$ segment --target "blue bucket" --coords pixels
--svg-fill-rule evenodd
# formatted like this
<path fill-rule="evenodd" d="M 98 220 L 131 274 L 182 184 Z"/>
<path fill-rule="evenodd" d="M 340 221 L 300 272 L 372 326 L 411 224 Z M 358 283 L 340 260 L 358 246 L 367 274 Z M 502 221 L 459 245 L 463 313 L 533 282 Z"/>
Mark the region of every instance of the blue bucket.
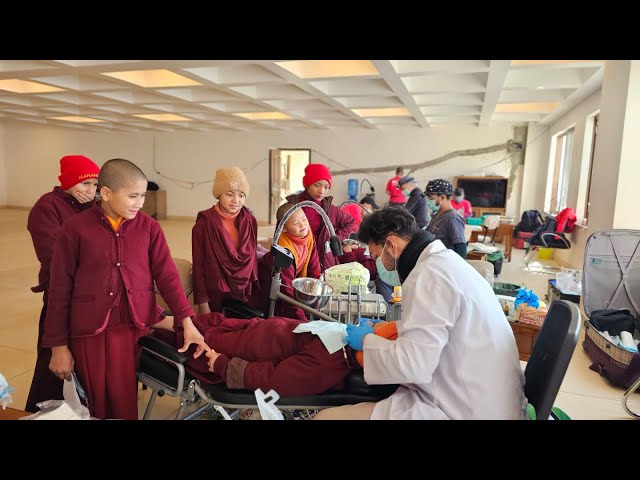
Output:
<path fill-rule="evenodd" d="M 357 200 L 358 188 L 358 180 L 356 179 L 348 179 L 348 195 L 350 200 Z"/>

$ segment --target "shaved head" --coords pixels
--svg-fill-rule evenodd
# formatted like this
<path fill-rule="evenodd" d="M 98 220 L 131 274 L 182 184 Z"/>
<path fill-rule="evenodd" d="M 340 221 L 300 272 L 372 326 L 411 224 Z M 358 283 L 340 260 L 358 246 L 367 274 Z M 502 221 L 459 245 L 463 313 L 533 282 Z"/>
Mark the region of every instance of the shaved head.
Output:
<path fill-rule="evenodd" d="M 279 207 L 276 213 L 276 216 L 277 224 L 280 224 L 281 221 L 284 216 L 289 209 L 295 205 L 291 203 L 286 202 L 288 203 L 285 203 Z"/>
<path fill-rule="evenodd" d="M 142 181 L 148 181 L 143 171 L 133 163 L 125 159 L 117 158 L 109 160 L 102 166 L 98 179 L 98 183 L 100 187 L 108 187 L 113 193 L 121 188 L 133 182 Z"/>

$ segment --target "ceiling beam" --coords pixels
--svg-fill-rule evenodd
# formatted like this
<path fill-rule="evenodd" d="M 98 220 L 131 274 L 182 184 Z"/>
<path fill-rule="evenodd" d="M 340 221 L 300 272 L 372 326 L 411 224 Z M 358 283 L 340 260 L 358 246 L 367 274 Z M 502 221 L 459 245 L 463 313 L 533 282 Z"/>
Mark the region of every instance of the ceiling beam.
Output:
<path fill-rule="evenodd" d="M 430 126 L 414 99 L 407 89 L 404 83 L 389 60 L 372 60 L 372 62 L 396 96 L 400 99 L 409 112 L 413 115 L 414 119 L 424 128 L 429 128 Z"/>
<path fill-rule="evenodd" d="M 478 124 L 480 126 L 487 126 L 489 123 L 499 99 L 509 68 L 511 61 L 509 60 L 492 60 L 490 63 L 490 67 L 488 75 L 484 101 L 482 107 L 480 118 Z"/>

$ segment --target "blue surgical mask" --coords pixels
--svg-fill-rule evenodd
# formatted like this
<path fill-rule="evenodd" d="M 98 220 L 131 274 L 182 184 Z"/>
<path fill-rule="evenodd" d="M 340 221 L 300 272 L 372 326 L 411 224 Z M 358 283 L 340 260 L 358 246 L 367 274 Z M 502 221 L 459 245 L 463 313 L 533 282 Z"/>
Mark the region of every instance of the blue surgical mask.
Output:
<path fill-rule="evenodd" d="M 436 205 L 435 200 L 431 199 L 427 199 L 427 206 L 431 211 L 436 212 L 439 210 L 440 206 L 438 205 Z"/>
<path fill-rule="evenodd" d="M 456 202 L 460 203 L 465 198 L 462 196 L 455 196 L 454 198 Z"/>
<path fill-rule="evenodd" d="M 385 268 L 382 262 L 380 256 L 376 260 L 376 265 L 378 274 L 381 280 L 385 283 L 391 286 L 397 286 L 401 285 L 401 284 L 397 270 L 389 271 Z"/>
<path fill-rule="evenodd" d="M 410 192 L 407 190 L 403 190 L 403 193 L 405 197 L 409 197 L 410 196 Z"/>

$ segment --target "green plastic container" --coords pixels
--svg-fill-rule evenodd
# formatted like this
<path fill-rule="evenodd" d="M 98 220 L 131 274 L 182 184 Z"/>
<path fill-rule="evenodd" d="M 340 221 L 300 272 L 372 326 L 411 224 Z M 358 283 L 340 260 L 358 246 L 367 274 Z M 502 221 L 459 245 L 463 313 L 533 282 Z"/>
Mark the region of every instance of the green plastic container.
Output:
<path fill-rule="evenodd" d="M 498 295 L 502 295 L 514 297 L 517 295 L 517 291 L 521 288 L 521 285 L 509 283 L 498 282 L 494 282 L 494 286 L 493 287 L 494 293 Z"/>
<path fill-rule="evenodd" d="M 482 217 L 470 217 L 466 219 L 467 224 L 470 225 L 482 225 L 484 222 L 484 216 L 480 216 Z"/>

